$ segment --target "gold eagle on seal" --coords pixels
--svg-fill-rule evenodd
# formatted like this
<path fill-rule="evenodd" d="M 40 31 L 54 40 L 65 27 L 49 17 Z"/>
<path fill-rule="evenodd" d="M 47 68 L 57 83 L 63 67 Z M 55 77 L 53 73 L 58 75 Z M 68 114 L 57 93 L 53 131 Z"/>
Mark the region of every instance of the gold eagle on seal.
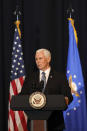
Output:
<path fill-rule="evenodd" d="M 77 88 L 76 84 L 72 81 L 72 75 L 70 75 L 69 78 L 69 86 L 71 89 L 71 93 L 75 94 L 75 96 L 80 97 L 79 93 L 77 92 Z"/>

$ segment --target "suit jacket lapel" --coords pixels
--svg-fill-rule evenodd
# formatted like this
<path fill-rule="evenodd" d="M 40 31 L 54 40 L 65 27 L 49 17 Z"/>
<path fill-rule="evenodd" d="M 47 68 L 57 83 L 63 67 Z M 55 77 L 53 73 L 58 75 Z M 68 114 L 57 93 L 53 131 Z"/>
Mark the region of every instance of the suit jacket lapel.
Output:
<path fill-rule="evenodd" d="M 40 82 L 39 77 L 39 71 L 37 71 L 36 74 L 35 79 L 37 84 L 38 83 Z"/>
<path fill-rule="evenodd" d="M 52 81 L 53 77 L 53 70 L 51 69 L 48 79 L 46 86 L 45 91 L 46 92 L 50 86 L 50 82 Z"/>

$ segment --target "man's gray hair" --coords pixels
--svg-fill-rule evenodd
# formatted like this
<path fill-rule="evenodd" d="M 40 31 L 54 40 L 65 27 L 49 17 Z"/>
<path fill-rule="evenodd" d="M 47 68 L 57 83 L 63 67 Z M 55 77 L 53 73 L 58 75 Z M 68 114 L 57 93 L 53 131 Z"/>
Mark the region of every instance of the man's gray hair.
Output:
<path fill-rule="evenodd" d="M 42 52 L 43 51 L 45 56 L 48 57 L 52 58 L 51 57 L 51 54 L 49 50 L 43 48 L 41 49 L 36 50 L 36 53 Z"/>

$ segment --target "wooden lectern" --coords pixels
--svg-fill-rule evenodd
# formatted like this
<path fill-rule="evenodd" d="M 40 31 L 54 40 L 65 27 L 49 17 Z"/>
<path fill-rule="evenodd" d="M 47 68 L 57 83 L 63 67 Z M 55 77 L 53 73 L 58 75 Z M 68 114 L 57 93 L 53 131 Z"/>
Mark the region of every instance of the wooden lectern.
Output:
<path fill-rule="evenodd" d="M 65 99 L 63 95 L 47 95 L 46 98 L 46 105 L 41 109 L 35 109 L 30 106 L 29 101 L 29 96 L 27 95 L 21 95 L 17 96 L 13 96 L 11 102 L 11 109 L 15 111 L 20 110 L 25 111 L 25 112 L 28 116 L 28 117 L 31 121 L 31 131 L 44 131 L 48 130 L 46 128 L 46 121 L 43 120 L 47 120 L 50 116 L 53 111 L 58 110 L 64 110 L 68 107 L 67 106 L 65 102 Z"/>

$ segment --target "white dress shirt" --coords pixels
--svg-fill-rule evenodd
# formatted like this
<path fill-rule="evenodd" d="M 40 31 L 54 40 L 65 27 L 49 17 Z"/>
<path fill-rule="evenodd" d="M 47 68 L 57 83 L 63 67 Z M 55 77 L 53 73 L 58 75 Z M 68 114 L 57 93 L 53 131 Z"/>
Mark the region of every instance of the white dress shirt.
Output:
<path fill-rule="evenodd" d="M 40 74 L 39 78 L 40 82 L 42 77 L 42 72 L 46 73 L 45 74 L 46 80 L 46 84 L 50 73 L 51 68 L 49 67 L 48 69 L 44 71 L 40 70 Z"/>

